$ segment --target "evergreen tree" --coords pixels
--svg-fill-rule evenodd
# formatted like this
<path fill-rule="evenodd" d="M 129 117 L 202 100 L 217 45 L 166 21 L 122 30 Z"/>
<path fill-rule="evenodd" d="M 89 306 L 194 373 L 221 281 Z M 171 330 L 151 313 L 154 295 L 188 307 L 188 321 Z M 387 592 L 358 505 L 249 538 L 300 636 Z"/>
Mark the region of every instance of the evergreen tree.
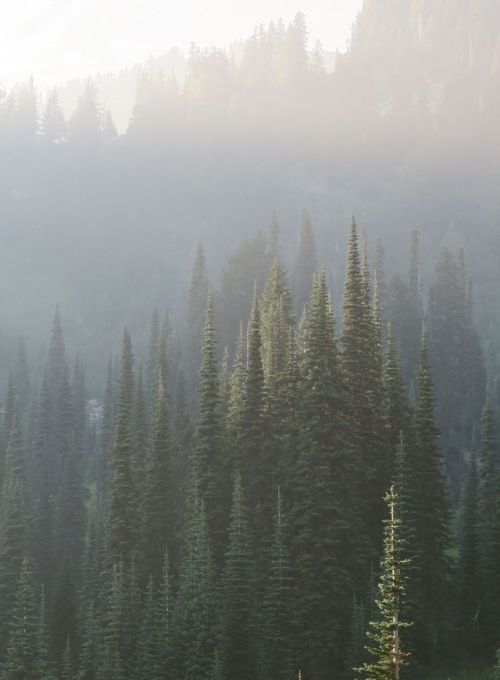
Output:
<path fill-rule="evenodd" d="M 373 313 L 367 257 L 361 262 L 357 226 L 353 219 L 350 233 L 344 296 L 344 310 L 342 343 L 342 369 L 349 406 L 348 417 L 349 442 L 353 451 L 358 451 L 361 457 L 358 478 L 360 489 L 359 497 L 364 503 L 364 522 L 373 546 L 378 547 L 380 540 L 380 529 L 383 506 L 380 500 L 390 481 L 386 474 L 389 469 L 388 456 L 383 427 L 382 396 L 382 367 L 380 333 Z"/>
<path fill-rule="evenodd" d="M 0 595 L 1 607 L 0 618 L 2 647 L 6 642 L 16 596 L 16 589 L 24 558 L 28 547 L 27 532 L 26 486 L 25 479 L 25 463 L 17 414 L 15 410 L 11 420 L 6 459 L 0 508 Z"/>
<path fill-rule="evenodd" d="M 214 619 L 215 610 L 214 567 L 203 500 L 198 496 L 195 484 L 189 496 L 185 535 L 184 552 L 180 568 L 178 592 L 175 605 L 173 628 L 175 657 L 173 661 L 176 676 L 192 680 L 205 680 L 213 658 L 215 646 L 215 632 L 217 623 Z"/>
<path fill-rule="evenodd" d="M 498 470 L 498 456 L 493 411 L 490 405 L 486 404 L 483 413 L 481 425 L 482 430 L 479 454 L 479 476 L 477 506 L 477 537 L 479 553 L 479 582 L 480 586 L 479 627 L 482 651 L 489 656 L 493 654 L 497 641 L 496 637 L 499 621 L 496 603 L 496 594 L 500 593 L 499 566 L 498 550 L 500 543 L 498 532 L 500 512 L 498 500 L 499 481 Z"/>
<path fill-rule="evenodd" d="M 236 473 L 234 481 L 231 512 L 223 578 L 223 623 L 222 646 L 224 665 L 224 677 L 228 680 L 237 677 L 243 680 L 249 680 L 255 677 L 256 669 L 255 634 L 252 623 L 253 602 L 252 597 L 252 570 L 253 556 L 249 534 L 249 529 L 240 474 Z"/>
<path fill-rule="evenodd" d="M 469 649 L 475 650 L 477 642 L 477 620 L 480 609 L 480 583 L 478 529 L 478 493 L 479 489 L 476 459 L 473 454 L 470 464 L 470 468 L 465 491 L 465 496 L 462 509 L 459 557 L 459 620 L 464 643 Z"/>
<path fill-rule="evenodd" d="M 201 244 L 198 244 L 192 271 L 191 282 L 189 291 L 188 312 L 188 319 L 189 367 L 190 375 L 194 377 L 196 374 L 202 358 L 202 342 L 204 323 L 206 320 L 206 314 L 207 292 L 209 288 L 209 283 L 204 250 Z"/>
<path fill-rule="evenodd" d="M 47 618 L 45 596 L 44 588 L 42 587 L 39 610 L 38 620 L 38 624 L 36 632 L 36 661 L 35 665 L 37 672 L 37 680 L 55 680 L 56 677 L 52 667 L 49 643 L 49 633 L 47 623 Z"/>
<path fill-rule="evenodd" d="M 430 658 L 446 638 L 447 607 L 449 603 L 450 567 L 448 553 L 450 537 L 450 512 L 446 486 L 444 481 L 442 455 L 437 442 L 438 432 L 435 422 L 433 387 L 429 364 L 426 339 L 424 334 L 423 339 L 418 383 L 419 389 L 415 413 L 416 498 L 418 502 L 416 513 L 416 534 L 420 549 L 419 555 L 421 580 L 419 586 L 419 595 L 421 611 L 415 621 L 418 652 L 421 659 Z"/>
<path fill-rule="evenodd" d="M 199 491 L 205 502 L 209 529 L 217 542 L 214 548 L 217 553 L 221 541 L 222 521 L 219 506 L 218 472 L 221 462 L 221 427 L 219 409 L 219 392 L 218 375 L 216 359 L 216 347 L 215 332 L 213 324 L 214 316 L 212 297 L 210 292 L 207 303 L 205 326 L 203 331 L 202 354 L 202 360 L 200 372 L 199 403 L 200 411 L 196 430 L 195 447 L 195 458 L 196 476 L 199 486 Z"/>
<path fill-rule="evenodd" d="M 74 571 L 69 556 L 65 554 L 56 580 L 50 618 L 50 624 L 53 655 L 61 669 L 66 647 L 69 639 L 73 657 L 76 660 L 79 644 L 79 631 L 77 602 Z"/>
<path fill-rule="evenodd" d="M 309 316 L 304 323 L 298 410 L 299 426 L 299 448 L 293 476 L 292 495 L 294 502 L 291 515 L 293 530 L 292 545 L 297 598 L 296 613 L 298 620 L 298 644 L 299 664 L 303 671 L 315 678 L 326 678 L 334 668 L 339 669 L 341 662 L 340 636 L 348 621 L 342 621 L 342 615 L 347 615 L 350 604 L 349 586 L 359 573 L 359 553 L 365 540 L 359 518 L 355 489 L 358 466 L 355 454 L 346 444 L 343 417 L 343 390 L 338 368 L 333 313 L 324 271 L 315 278 Z"/>
<path fill-rule="evenodd" d="M 76 676 L 77 680 L 95 680 L 99 677 L 100 647 L 100 643 L 99 628 L 94 603 L 91 601 L 88 606 L 85 619 L 82 641 L 78 672 Z"/>
<path fill-rule="evenodd" d="M 302 218 L 302 223 L 300 232 L 298 253 L 294 276 L 294 298 L 296 311 L 300 315 L 305 306 L 308 302 L 310 297 L 313 277 L 317 270 L 317 258 L 315 241 L 313 229 L 308 213 L 304 210 Z"/>
<path fill-rule="evenodd" d="M 165 391 L 161 374 L 159 372 L 157 382 L 157 392 L 154 411 L 154 422 L 151 446 L 148 456 L 145 479 L 145 486 L 142 511 L 142 525 L 141 538 L 143 542 L 141 557 L 143 572 L 157 578 L 161 571 L 166 547 L 170 540 L 172 532 L 171 519 L 172 502 L 171 459 L 171 443 L 169 431 L 169 419 Z"/>
<path fill-rule="evenodd" d="M 379 597 L 377 601 L 377 605 L 380 612 L 380 620 L 370 622 L 371 627 L 368 635 L 370 642 L 366 650 L 375 658 L 372 662 L 364 664 L 359 670 L 370 680 L 399 680 L 401 669 L 405 666 L 408 653 L 404 651 L 402 634 L 412 623 L 403 620 L 401 616 L 405 592 L 405 576 L 404 572 L 407 561 L 401 558 L 402 537 L 397 504 L 398 499 L 393 487 L 385 498 L 389 509 L 389 519 L 385 520 L 384 541 L 384 554 L 381 564 L 381 575 L 379 585 Z"/>
<path fill-rule="evenodd" d="M 259 612 L 260 620 L 260 626 L 261 674 L 263 678 L 276 680 L 290 678 L 294 669 L 294 604 L 292 572 L 288 548 L 287 524 L 284 518 L 281 495 L 278 486 L 275 517 L 274 522 L 274 535 L 270 550 L 269 562 L 262 605 Z"/>
<path fill-rule="evenodd" d="M 133 513 L 134 493 L 131 468 L 132 446 L 131 420 L 134 389 L 133 356 L 131 341 L 127 329 L 124 333 L 121 367 L 120 387 L 117 416 L 115 441 L 111 461 L 111 472 L 107 526 L 107 561 L 108 565 L 130 558 L 133 549 L 134 539 L 134 520 Z"/>
<path fill-rule="evenodd" d="M 25 555 L 20 568 L 14 606 L 9 622 L 8 644 L 7 645 L 5 659 L 1 669 L 2 680 L 37 680 L 36 623 L 34 597 L 32 581 L 32 570 L 29 560 Z"/>
<path fill-rule="evenodd" d="M 50 143 L 60 143 L 65 139 L 66 133 L 66 125 L 63 112 L 60 106 L 57 92 L 54 88 L 48 95 L 42 120 L 42 134 L 45 140 Z"/>

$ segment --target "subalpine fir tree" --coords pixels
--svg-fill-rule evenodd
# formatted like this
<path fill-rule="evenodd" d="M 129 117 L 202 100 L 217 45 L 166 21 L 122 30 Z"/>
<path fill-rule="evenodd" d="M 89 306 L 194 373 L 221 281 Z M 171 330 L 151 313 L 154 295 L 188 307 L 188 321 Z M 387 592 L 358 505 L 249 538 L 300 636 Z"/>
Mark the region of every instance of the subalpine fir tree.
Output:
<path fill-rule="evenodd" d="M 387 333 L 386 348 L 383 372 L 383 412 L 385 424 L 385 437 L 388 454 L 386 458 L 387 468 L 384 473 L 390 478 L 394 469 L 395 455 L 399 445 L 402 432 L 408 439 L 411 421 L 411 413 L 396 348 L 393 341 L 392 331 L 389 323 Z"/>
<path fill-rule="evenodd" d="M 172 492 L 173 486 L 171 478 L 172 469 L 171 452 L 171 441 L 166 396 L 162 377 L 160 371 L 157 378 L 157 392 L 154 407 L 154 418 L 152 440 L 147 459 L 143 502 L 142 507 L 142 523 L 141 538 L 143 547 L 141 553 L 141 569 L 146 578 L 150 574 L 155 580 L 160 575 L 166 547 L 170 542 L 173 530 L 172 523 L 173 508 L 172 503 Z"/>
<path fill-rule="evenodd" d="M 189 351 L 188 364 L 190 382 L 192 381 L 194 388 L 195 378 L 200 364 L 202 353 L 202 339 L 204 324 L 206 320 L 206 312 L 207 292 L 209 285 L 205 254 L 202 245 L 198 244 L 194 261 L 191 280 L 187 315 L 188 337 L 188 353 Z"/>
<path fill-rule="evenodd" d="M 481 577 L 479 563 L 478 518 L 478 493 L 479 489 L 477 464 L 475 455 L 473 454 L 470 463 L 470 467 L 465 492 L 461 515 L 459 559 L 459 621 L 464 645 L 471 650 L 477 649 L 478 615 L 480 611 L 480 591 Z"/>
<path fill-rule="evenodd" d="M 481 645 L 483 651 L 490 657 L 495 650 L 497 641 L 496 637 L 500 618 L 495 596 L 491 593 L 500 593 L 500 580 L 498 574 L 500 563 L 498 552 L 500 545 L 500 538 L 498 534 L 498 529 L 500 525 L 500 509 L 498 501 L 499 480 L 498 471 L 498 455 L 494 421 L 494 413 L 489 403 L 484 407 L 481 425 L 481 443 L 479 451 L 479 484 L 477 504 L 477 536 L 479 552 L 479 569 L 480 603 L 478 616 Z"/>
<path fill-rule="evenodd" d="M 16 403 L 17 399 L 14 384 L 12 372 L 9 372 L 6 395 L 3 407 L 3 420 L 0 432 L 0 487 L 3 486 L 3 476 L 5 464 L 6 451 L 13 417 L 16 411 Z"/>
<path fill-rule="evenodd" d="M 78 606 L 74 570 L 70 557 L 67 553 L 64 557 L 56 580 L 50 618 L 51 640 L 54 658 L 61 669 L 67 641 L 69 637 L 74 661 L 78 653 L 79 641 Z"/>
<path fill-rule="evenodd" d="M 77 680 L 97 680 L 99 676 L 99 669 L 101 658 L 100 654 L 101 650 L 100 647 L 101 639 L 98 620 L 93 601 L 89 601 L 85 617 L 82 640 L 81 651 L 79 662 L 79 668 L 76 677 Z"/>
<path fill-rule="evenodd" d="M 146 391 L 148 404 L 151 404 L 155 397 L 156 385 L 159 363 L 160 341 L 160 317 L 157 309 L 154 308 L 151 319 L 149 343 L 146 380 Z"/>
<path fill-rule="evenodd" d="M 286 273 L 277 259 L 272 265 L 268 281 L 261 302 L 261 316 L 262 322 L 261 326 L 262 346 L 264 371 L 267 378 L 279 376 L 284 369 L 285 351 L 289 327 L 292 323 L 291 312 L 291 295 L 287 285 Z"/>
<path fill-rule="evenodd" d="M 262 314 L 261 334 L 262 338 L 262 351 L 265 385 L 265 403 L 264 407 L 269 428 L 269 445 L 273 452 L 270 464 L 270 472 L 278 484 L 283 484 L 285 480 L 284 472 L 290 462 L 289 447 L 289 396 L 290 385 L 288 380 L 289 358 L 289 345 L 292 321 L 290 292 L 287 287 L 285 271 L 277 261 L 272 265 L 270 276 L 261 302 Z"/>
<path fill-rule="evenodd" d="M 106 564 L 118 563 L 122 558 L 125 562 L 130 558 L 134 545 L 134 533 L 135 519 L 133 515 L 134 505 L 134 494 L 131 465 L 132 461 L 132 437 L 131 426 L 134 389 L 133 356 L 131 341 L 127 329 L 124 334 L 121 364 L 120 386 L 115 441 L 111 459 L 111 472 L 107 526 L 107 533 Z"/>
<path fill-rule="evenodd" d="M 112 361 L 109 358 L 104 394 L 102 417 L 100 425 L 99 436 L 98 461 L 96 467 L 96 486 L 97 504 L 100 510 L 101 516 L 105 516 L 107 507 L 111 470 L 111 455 L 113 443 L 115 421 L 114 414 L 114 381 Z"/>
<path fill-rule="evenodd" d="M 134 676 L 138 680 L 164 680 L 160 648 L 158 636 L 155 601 L 157 595 L 152 577 L 149 578 L 143 610 L 142 620 L 137 649 L 137 664 Z"/>
<path fill-rule="evenodd" d="M 73 667 L 74 665 L 70 637 L 68 636 L 64 650 L 62 660 L 60 678 L 62 680 L 74 680 L 74 672 Z"/>
<path fill-rule="evenodd" d="M 294 295 L 295 309 L 300 317 L 304 308 L 309 302 L 313 277 L 317 269 L 317 258 L 315 241 L 313 229 L 308 212 L 304 209 L 302 217 L 302 221 L 299 239 L 298 255 L 294 273 Z"/>
<path fill-rule="evenodd" d="M 240 472 L 246 492 L 247 502 L 252 519 L 252 527 L 256 536 L 262 536 L 261 528 L 266 524 L 266 511 L 273 506 L 269 504 L 272 485 L 271 465 L 268 454 L 268 420 L 265 413 L 265 385 L 262 358 L 260 307 L 257 298 L 255 289 L 248 329 L 247 364 L 243 397 L 241 428 L 237 451 L 238 458 L 236 468 Z"/>
<path fill-rule="evenodd" d="M 348 414 L 348 425 L 350 446 L 361 454 L 361 464 L 359 471 L 360 497 L 365 503 L 364 520 L 368 533 L 374 547 L 378 547 L 380 539 L 380 523 L 383 511 L 382 497 L 390 481 L 387 477 L 387 450 L 384 436 L 382 410 L 382 369 L 380 338 L 372 307 L 367 257 L 361 262 L 357 227 L 354 219 L 351 228 L 347 261 L 347 272 L 344 290 L 344 318 L 342 338 L 342 368 L 349 405 Z"/>
<path fill-rule="evenodd" d="M 253 569 L 253 552 L 250 539 L 250 533 L 240 474 L 236 473 L 233 487 L 231 512 L 223 576 L 222 597 L 223 617 L 222 648 L 224 668 L 224 677 L 228 680 L 238 677 L 242 680 L 255 679 L 256 667 L 255 632 L 252 624 L 253 602 L 253 589 L 252 585 Z"/>
<path fill-rule="evenodd" d="M 17 584 L 24 556 L 28 548 L 25 462 L 17 413 L 15 408 L 11 420 L 5 464 L 2 493 L 0 507 L 0 599 L 1 603 L 0 620 L 1 643 L 3 648 L 6 641 L 16 595 Z"/>
<path fill-rule="evenodd" d="M 144 497 L 145 489 L 145 469 L 147 465 L 150 441 L 150 435 L 148 425 L 148 418 L 146 398 L 144 391 L 142 367 L 139 367 L 134 387 L 134 400 L 132 410 L 131 445 L 131 466 L 133 490 L 133 515 L 136 519 L 136 530 L 140 530 L 141 526 L 141 522 L 139 518 L 141 503 Z"/>
<path fill-rule="evenodd" d="M 214 309 L 211 291 L 209 293 L 207 303 L 205 323 L 202 342 L 202 359 L 200 373 L 199 398 L 199 416 L 196 430 L 195 443 L 195 474 L 199 485 L 198 489 L 200 494 L 204 499 L 209 529 L 216 542 L 214 546 L 217 554 L 220 545 L 223 526 L 222 518 L 219 509 L 218 471 L 221 463 L 221 447 L 222 443 L 219 404 L 219 392 L 214 321 Z"/>
<path fill-rule="evenodd" d="M 419 597 L 422 615 L 415 618 L 415 634 L 419 656 L 423 660 L 431 657 L 446 638 L 447 630 L 447 608 L 449 604 L 450 564 L 448 553 L 450 542 L 450 507 L 443 472 L 443 459 L 438 443 L 438 431 L 435 423 L 433 387 L 428 358 L 426 337 L 424 333 L 422 342 L 421 361 L 418 379 L 418 396 L 415 410 L 414 425 L 415 447 L 415 492 L 418 503 L 416 510 L 416 538 L 420 547 L 419 558 L 420 581 L 419 586 Z"/>
<path fill-rule="evenodd" d="M 121 561 L 114 564 L 108 572 L 108 589 L 102 637 L 102 652 L 98 675 L 99 680 L 126 680 L 126 670 L 124 660 L 124 652 L 122 643 L 124 622 L 124 565 Z"/>
<path fill-rule="evenodd" d="M 214 566 L 203 499 L 198 496 L 195 483 L 189 495 L 184 539 L 184 552 L 180 567 L 178 593 L 175 603 L 173 622 L 173 633 L 174 657 L 172 661 L 175 677 L 184 677 L 190 680 L 205 680 L 211 665 L 215 648 L 217 622 L 213 619 L 216 609 L 214 575 Z"/>
<path fill-rule="evenodd" d="M 22 422 L 26 423 L 31 404 L 31 388 L 30 373 L 28 359 L 28 355 L 26 351 L 26 345 L 24 341 L 24 337 L 20 335 L 17 342 L 16 361 L 12 374 L 12 378 L 14 382 L 14 386 L 17 396 L 17 405 Z"/>
<path fill-rule="evenodd" d="M 344 402 L 340 373 L 338 369 L 333 312 L 324 272 L 315 277 L 309 313 L 304 325 L 298 412 L 299 432 L 297 459 L 294 469 L 291 493 L 294 503 L 291 511 L 293 560 L 297 595 L 296 610 L 298 621 L 298 651 L 300 666 L 304 672 L 315 678 L 327 677 L 341 662 L 340 635 L 348 623 L 341 618 L 348 615 L 350 604 L 350 589 L 359 569 L 357 558 L 366 539 L 359 524 L 359 511 L 355 492 L 358 463 L 355 452 L 346 445 L 343 415 Z"/>
<path fill-rule="evenodd" d="M 401 558 L 401 549 L 403 538 L 398 513 L 398 498 L 393 486 L 385 498 L 389 509 L 389 519 L 385 520 L 384 541 L 384 554 L 381 564 L 381 575 L 379 585 L 379 596 L 377 603 L 380 614 L 380 620 L 370 622 L 370 629 L 368 633 L 369 642 L 367 649 L 374 660 L 365 664 L 357 670 L 363 674 L 368 680 L 399 680 L 402 667 L 406 666 L 408 654 L 404 649 L 404 641 L 401 634 L 412 624 L 402 618 L 402 613 L 405 594 L 405 569 L 407 565 L 407 561 Z"/>
<path fill-rule="evenodd" d="M 294 661 L 294 607 L 293 580 L 288 545 L 289 538 L 287 526 L 284 514 L 280 490 L 278 487 L 274 523 L 274 534 L 269 554 L 263 601 L 259 612 L 260 648 L 260 675 L 267 680 L 275 680 L 291 678 L 295 666 Z"/>
<path fill-rule="evenodd" d="M 36 633 L 36 661 L 35 665 L 37 670 L 37 680 L 56 680 L 56 677 L 51 660 L 49 640 L 49 634 L 47 622 L 47 617 L 45 595 L 45 591 L 42 586 L 38 616 L 38 623 Z"/>
<path fill-rule="evenodd" d="M 8 642 L 4 659 L 1 669 L 0 677 L 4 680 L 38 680 L 37 665 L 36 617 L 32 579 L 32 569 L 29 559 L 25 556 L 19 571 L 17 588 L 14 606 L 9 621 Z"/>

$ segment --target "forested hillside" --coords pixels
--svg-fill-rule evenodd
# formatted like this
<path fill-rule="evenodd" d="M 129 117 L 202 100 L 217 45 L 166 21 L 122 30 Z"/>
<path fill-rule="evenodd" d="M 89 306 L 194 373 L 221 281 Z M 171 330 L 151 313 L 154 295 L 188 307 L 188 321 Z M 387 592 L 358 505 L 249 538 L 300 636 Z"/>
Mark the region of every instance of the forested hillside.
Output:
<path fill-rule="evenodd" d="M 65 116 L 61 102 L 75 84 L 42 95 L 33 80 L 0 92 L 0 659 L 0 680 L 490 680 L 500 676 L 500 358 L 500 233 L 498 120 L 500 115 L 500 8 L 481 0 L 365 0 L 346 53 L 337 55 L 334 70 L 325 68 L 322 46 L 309 44 L 305 16 L 259 28 L 234 51 L 192 49 L 189 56 L 168 53 L 186 71 L 179 80 L 152 62 L 109 80 L 119 100 L 137 74 L 135 102 L 126 131 L 117 133 L 111 110 L 100 99 L 103 77 L 88 80 L 72 115 Z"/>

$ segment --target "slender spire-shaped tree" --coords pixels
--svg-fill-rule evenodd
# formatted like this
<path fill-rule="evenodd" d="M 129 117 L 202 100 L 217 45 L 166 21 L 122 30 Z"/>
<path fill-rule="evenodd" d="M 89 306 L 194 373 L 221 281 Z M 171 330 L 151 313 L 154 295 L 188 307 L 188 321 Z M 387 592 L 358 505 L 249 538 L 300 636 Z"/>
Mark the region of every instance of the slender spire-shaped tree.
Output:
<path fill-rule="evenodd" d="M 387 476 L 388 469 L 386 444 L 384 439 L 382 405 L 382 366 L 380 336 L 375 321 L 371 302 L 370 279 L 367 256 L 362 259 L 359 250 L 358 227 L 353 219 L 350 232 L 347 262 L 347 271 L 344 292 L 344 310 L 342 344 L 342 368 L 348 401 L 349 437 L 351 447 L 361 453 L 361 462 L 358 481 L 362 488 L 359 496 L 365 503 L 364 520 L 373 546 L 377 548 L 381 538 L 380 530 L 383 507 L 381 500 L 390 480 Z"/>
<path fill-rule="evenodd" d="M 189 293 L 188 312 L 188 317 L 187 321 L 188 327 L 189 373 L 193 380 L 193 382 L 199 367 L 202 353 L 202 341 L 204 322 L 206 319 L 206 313 L 207 291 L 209 287 L 209 283 L 204 250 L 201 244 L 198 244 L 195 256 L 192 273 Z"/>
<path fill-rule="evenodd" d="M 2 604 L 0 613 L 1 633 L 1 640 L 5 643 L 15 601 L 17 584 L 27 546 L 27 518 L 24 457 L 17 415 L 15 409 L 11 421 L 5 466 L 0 511 L 0 600 Z"/>
<path fill-rule="evenodd" d="M 499 582 L 498 570 L 500 565 L 498 554 L 500 543 L 498 528 L 500 524 L 500 510 L 498 500 L 499 483 L 498 456 L 494 419 L 494 414 L 491 406 L 488 402 L 483 411 L 481 426 L 481 443 L 479 451 L 479 484 L 477 504 L 477 537 L 479 549 L 479 576 L 480 592 L 479 625 L 481 645 L 486 653 L 490 655 L 494 652 L 497 641 L 496 636 L 500 619 L 496 600 L 491 593 L 498 592 Z"/>
<path fill-rule="evenodd" d="M 294 279 L 294 298 L 296 311 L 300 315 L 305 306 L 308 302 L 310 297 L 314 274 L 317 270 L 317 258 L 315 241 L 313 229 L 308 213 L 304 209 L 302 218 L 302 222 L 299 240 L 298 256 L 295 268 Z"/>
<path fill-rule="evenodd" d="M 416 469 L 415 474 L 415 491 L 418 502 L 416 513 L 416 534 L 420 549 L 420 582 L 419 586 L 420 594 L 421 614 L 415 621 L 417 644 L 420 658 L 430 657 L 446 635 L 447 608 L 449 604 L 450 564 L 448 554 L 450 539 L 450 508 L 443 471 L 443 459 L 438 443 L 438 430 L 435 423 L 433 387 L 429 364 L 426 337 L 424 332 L 422 341 L 421 360 L 418 384 L 419 388 L 414 420 Z"/>
<path fill-rule="evenodd" d="M 39 609 L 37 630 L 36 631 L 36 667 L 38 675 L 38 680 L 56 680 L 56 676 L 52 666 L 51 659 L 49 641 L 49 634 L 47 622 L 47 617 L 45 595 L 45 591 L 42 586 Z"/>
<path fill-rule="evenodd" d="M 200 372 L 199 399 L 199 416 L 196 430 L 195 445 L 195 472 L 198 483 L 198 489 L 205 502 L 209 529 L 217 543 L 214 547 L 217 551 L 217 546 L 221 539 L 220 535 L 223 529 L 222 520 L 218 511 L 219 503 L 217 483 L 221 460 L 221 447 L 222 443 L 219 404 L 219 392 L 218 375 L 216 354 L 217 350 L 214 325 L 214 308 L 211 290 L 209 291 L 202 342 L 202 360 Z"/>
<path fill-rule="evenodd" d="M 178 594 L 176 600 L 173 627 L 175 657 L 173 663 L 178 677 L 185 677 L 194 680 L 205 680 L 214 655 L 216 622 L 213 617 L 215 612 L 214 567 L 203 500 L 198 496 L 195 483 L 189 494 L 183 558 L 181 564 Z"/>
<path fill-rule="evenodd" d="M 36 680 L 37 676 L 36 660 L 36 622 L 34 598 L 32 579 L 32 570 L 29 560 L 25 555 L 20 568 L 14 607 L 9 622 L 8 643 L 1 674 L 2 680 Z"/>
<path fill-rule="evenodd" d="M 124 330 L 124 334 L 121 364 L 120 386 L 115 441 L 111 461 L 111 471 L 108 517 L 107 522 L 107 564 L 111 565 L 121 559 L 126 561 L 130 558 L 134 545 L 134 527 L 133 506 L 134 496 L 131 465 L 132 447 L 131 419 L 134 390 L 133 359 L 132 347 L 128 331 Z"/>
<path fill-rule="evenodd" d="M 470 463 L 469 470 L 461 516 L 459 555 L 459 599 L 460 625 L 464 645 L 469 649 L 473 650 L 477 649 L 478 617 L 480 610 L 480 591 L 481 577 L 479 565 L 478 518 L 478 493 L 479 487 L 476 457 L 473 453 Z"/>
<path fill-rule="evenodd" d="M 143 574 L 150 575 L 155 579 L 160 575 L 166 547 L 172 534 L 171 519 L 168 512 L 172 502 L 171 495 L 172 490 L 171 475 L 171 445 L 169 429 L 169 419 L 165 391 L 160 370 L 157 379 L 157 390 L 154 408 L 154 420 L 152 440 L 147 462 L 145 489 L 142 512 L 142 525 L 141 538 L 143 542 L 142 557 Z"/>
<path fill-rule="evenodd" d="M 401 558 L 402 537 L 397 504 L 398 498 L 393 486 L 385 498 L 389 509 L 389 519 L 385 520 L 384 541 L 384 554 L 381 564 L 381 575 L 379 585 L 379 596 L 377 603 L 380 614 L 380 620 L 370 622 L 370 630 L 368 634 L 370 642 L 366 650 L 373 656 L 374 660 L 358 669 L 370 680 L 399 680 L 402 668 L 406 665 L 408 654 L 404 649 L 402 634 L 411 624 L 403 619 L 402 615 L 405 593 L 405 569 L 408 562 Z"/>
<path fill-rule="evenodd" d="M 224 622 L 222 640 L 225 677 L 229 680 L 237 677 L 243 680 L 252 680 L 256 675 L 255 659 L 254 634 L 252 627 L 252 582 L 251 584 L 253 553 L 249 538 L 249 529 L 240 474 L 236 473 L 234 481 L 229 529 L 229 540 L 226 552 L 223 579 L 223 616 Z"/>
<path fill-rule="evenodd" d="M 293 581 L 288 546 L 287 526 L 285 520 L 280 490 L 278 486 L 274 524 L 274 534 L 270 550 L 261 615 L 261 661 L 262 677 L 287 680 L 292 677 L 294 666 L 294 610 Z"/>
<path fill-rule="evenodd" d="M 355 489 L 358 466 L 356 458 L 346 445 L 343 417 L 343 392 L 337 362 L 333 312 L 324 271 L 315 277 L 310 306 L 310 314 L 304 322 L 298 411 L 299 427 L 299 449 L 293 472 L 291 522 L 293 526 L 292 546 L 297 596 L 296 606 L 298 621 L 298 655 L 302 670 L 313 677 L 322 677 L 340 664 L 338 637 L 342 629 L 338 613 L 344 608 L 348 613 L 350 605 L 349 585 L 354 575 L 351 557 L 358 552 L 365 539 L 359 525 L 359 511 L 356 507 Z"/>

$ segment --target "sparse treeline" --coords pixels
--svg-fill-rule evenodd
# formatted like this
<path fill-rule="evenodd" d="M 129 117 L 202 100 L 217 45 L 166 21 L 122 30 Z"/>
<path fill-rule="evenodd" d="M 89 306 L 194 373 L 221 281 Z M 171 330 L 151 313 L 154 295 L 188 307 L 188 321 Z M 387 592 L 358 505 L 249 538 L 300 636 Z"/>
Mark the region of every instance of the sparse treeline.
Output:
<path fill-rule="evenodd" d="M 417 236 L 413 238 L 408 281 L 398 276 L 386 286 L 381 245 L 372 264 L 353 221 L 350 232 L 342 310 L 335 310 L 325 271 L 318 268 L 312 227 L 306 214 L 295 276 L 289 277 L 280 260 L 276 221 L 263 275 L 267 283 L 249 285 L 240 304 L 228 305 L 232 277 L 245 274 L 228 268 L 219 293 L 209 290 L 204 254 L 199 248 L 194 266 L 183 352 L 177 351 L 168 322 L 153 314 L 148 356 L 136 356 L 128 331 L 124 332 L 119 365 L 110 361 L 102 408 L 89 410 L 83 364 L 67 355 L 59 312 L 55 316 L 49 351 L 35 392 L 22 342 L 4 401 L 0 465 L 2 492 L 0 510 L 0 676 L 2 680 L 97 679 L 273 680 L 298 677 L 311 680 L 353 676 L 352 667 L 371 667 L 363 647 L 369 622 L 377 623 L 375 586 L 384 545 L 386 562 L 405 572 L 393 582 L 382 574 L 380 611 L 389 617 L 390 587 L 407 590 L 400 616 L 414 625 L 400 628 L 404 649 L 412 652 L 412 668 L 444 663 L 458 654 L 469 661 L 492 662 L 500 631 L 498 466 L 493 413 L 488 405 L 483 414 L 481 444 L 474 434 L 479 397 L 485 390 L 480 351 L 472 324 L 470 292 L 463 262 L 446 252 L 440 257 L 427 311 L 423 308 Z M 391 486 L 390 507 L 399 506 L 383 542 L 384 496 Z M 448 370 L 459 365 L 462 379 L 448 393 Z M 195 407 L 189 385 L 200 366 Z M 236 334 L 225 353 L 217 338 Z M 458 533 L 452 518 L 460 505 L 462 519 Z M 445 437 L 440 447 L 436 411 Z M 465 486 L 460 471 L 468 465 L 469 473 Z M 456 410 L 446 411 L 451 397 Z"/>

